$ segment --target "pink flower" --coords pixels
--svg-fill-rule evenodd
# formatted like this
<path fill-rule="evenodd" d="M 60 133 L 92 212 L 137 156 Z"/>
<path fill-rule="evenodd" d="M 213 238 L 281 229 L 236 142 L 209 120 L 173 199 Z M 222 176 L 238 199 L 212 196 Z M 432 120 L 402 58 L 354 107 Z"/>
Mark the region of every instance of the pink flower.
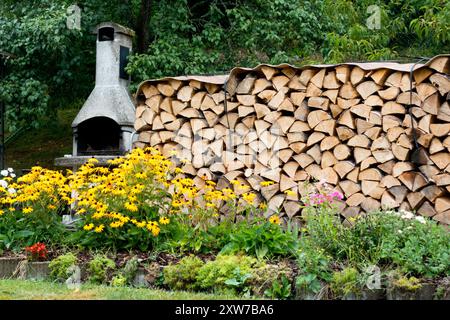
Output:
<path fill-rule="evenodd" d="M 339 192 L 338 191 L 334 191 L 331 195 L 332 198 L 336 198 L 340 200 L 342 200 L 343 199 L 343 195 Z"/>

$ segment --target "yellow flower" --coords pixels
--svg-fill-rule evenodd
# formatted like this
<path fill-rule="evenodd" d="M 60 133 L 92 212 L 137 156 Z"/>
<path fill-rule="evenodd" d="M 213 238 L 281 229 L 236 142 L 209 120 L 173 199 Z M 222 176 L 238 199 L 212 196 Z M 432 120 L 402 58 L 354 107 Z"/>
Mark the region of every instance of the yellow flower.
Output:
<path fill-rule="evenodd" d="M 56 209 L 56 206 L 52 204 L 50 204 L 46 207 L 48 207 L 48 209 L 52 210 Z"/>
<path fill-rule="evenodd" d="M 7 209 L 11 212 L 14 212 L 16 209 L 13 207 L 9 207 L 9 209 Z"/>
<path fill-rule="evenodd" d="M 174 174 L 181 174 L 185 172 L 180 168 L 176 167 L 178 168 L 175 168 L 174 172 L 176 173 Z"/>
<path fill-rule="evenodd" d="M 132 202 L 137 201 L 137 197 L 134 195 L 129 195 L 128 198 L 129 202 Z"/>
<path fill-rule="evenodd" d="M 115 222 L 111 222 L 110 225 L 112 228 L 117 228 L 122 227 L 124 223 L 120 221 L 113 221 Z"/>
<path fill-rule="evenodd" d="M 159 223 L 162 225 L 166 225 L 170 223 L 170 219 L 165 217 L 161 217 L 159 220 Z"/>
<path fill-rule="evenodd" d="M 124 207 L 128 210 L 132 212 L 134 212 L 138 211 L 138 208 L 136 204 L 130 202 L 126 202 L 124 205 Z"/>
<path fill-rule="evenodd" d="M 288 196 L 295 196 L 296 194 L 297 193 L 291 190 L 287 190 L 283 192 Z"/>
<path fill-rule="evenodd" d="M 274 215 L 270 217 L 269 220 L 270 223 L 279 225 L 281 223 L 280 219 L 278 215 Z"/>
<path fill-rule="evenodd" d="M 242 195 L 243 201 L 244 199 L 247 203 L 252 204 L 253 204 L 254 201 L 256 197 L 256 194 L 252 193 L 245 193 Z"/>
<path fill-rule="evenodd" d="M 174 200 L 173 202 L 172 200 L 172 206 L 176 208 L 180 207 L 184 204 L 182 202 L 178 200 Z"/>
<path fill-rule="evenodd" d="M 104 229 L 104 225 L 102 224 L 98 226 L 97 226 L 94 231 L 97 233 L 101 233 Z"/>
<path fill-rule="evenodd" d="M 144 221 L 140 222 L 136 222 L 135 225 L 139 228 L 143 228 L 148 224 Z"/>
<path fill-rule="evenodd" d="M 230 182 L 232 185 L 236 185 L 240 184 L 239 181 L 234 179 L 235 180 L 231 180 Z"/>
<path fill-rule="evenodd" d="M 145 172 L 143 173 L 137 173 L 136 172 L 135 177 L 139 179 L 143 179 L 147 178 L 147 174 Z"/>
<path fill-rule="evenodd" d="M 88 231 L 94 228 L 94 224 L 92 223 L 86 225 L 82 228 L 87 231 Z"/>
<path fill-rule="evenodd" d="M 267 204 L 265 203 L 260 203 L 259 206 L 259 208 L 263 210 L 267 209 Z"/>
<path fill-rule="evenodd" d="M 209 180 L 205 182 L 207 183 L 206 184 L 209 186 L 214 186 L 217 184 L 213 181 Z"/>
<path fill-rule="evenodd" d="M 242 184 L 238 186 L 239 190 L 246 190 L 250 188 L 249 186 Z"/>
<path fill-rule="evenodd" d="M 33 208 L 31 207 L 25 207 L 27 208 L 23 208 L 22 212 L 25 214 L 33 212 Z"/>
<path fill-rule="evenodd" d="M 264 181 L 259 184 L 264 187 L 269 186 L 274 184 L 274 182 L 272 181 Z"/>
<path fill-rule="evenodd" d="M 155 221 L 151 221 L 147 223 L 147 226 L 146 226 L 149 231 L 153 233 L 151 234 L 156 237 L 157 236 L 159 235 L 160 231 L 160 229 L 157 222 Z"/>
<path fill-rule="evenodd" d="M 0 216 L 4 214 L 4 211 L 2 210 L 0 210 Z"/>
<path fill-rule="evenodd" d="M 94 219 L 101 219 L 105 214 L 102 212 L 97 212 L 93 214 L 92 217 Z"/>
<path fill-rule="evenodd" d="M 151 231 L 153 236 L 155 236 L 155 237 L 159 235 L 160 231 L 160 228 L 156 226 L 157 227 L 153 227 L 152 231 Z"/>

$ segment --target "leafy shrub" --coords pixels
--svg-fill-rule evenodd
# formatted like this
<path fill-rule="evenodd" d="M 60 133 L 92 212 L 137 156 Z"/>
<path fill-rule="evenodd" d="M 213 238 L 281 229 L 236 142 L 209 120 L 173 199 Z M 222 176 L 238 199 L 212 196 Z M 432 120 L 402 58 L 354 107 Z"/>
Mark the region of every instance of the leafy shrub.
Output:
<path fill-rule="evenodd" d="M 300 249 L 297 256 L 297 261 L 300 272 L 296 279 L 296 289 L 299 296 L 312 298 L 317 296 L 320 292 L 324 283 L 328 283 L 332 278 L 332 271 L 331 266 L 333 259 L 324 249 L 317 246 L 315 244 L 308 236 L 303 236 L 300 243 Z"/>
<path fill-rule="evenodd" d="M 193 256 L 188 256 L 181 259 L 177 264 L 166 266 L 163 271 L 164 277 L 164 283 L 168 285 L 171 289 L 178 290 L 192 290 L 197 289 L 197 276 L 199 271 L 204 265 L 203 261 L 197 257 Z"/>
<path fill-rule="evenodd" d="M 128 260 L 122 270 L 121 269 L 119 275 L 126 279 L 126 283 L 130 284 L 132 283 L 137 272 L 139 267 L 139 261 L 137 257 L 133 257 L 129 260 Z"/>
<path fill-rule="evenodd" d="M 181 252 L 206 253 L 204 254 L 219 252 L 229 241 L 231 227 L 227 224 L 219 223 L 214 225 L 210 225 L 205 229 L 200 228 L 198 224 L 194 226 L 187 222 L 174 221 L 172 228 L 173 232 L 171 233 L 172 238 L 168 240 L 167 245 L 161 246 L 161 250 L 165 249 L 168 250 L 177 250 Z"/>
<path fill-rule="evenodd" d="M 442 275 L 448 275 L 450 271 L 450 234 L 435 222 L 429 219 L 404 211 L 397 212 L 391 211 L 374 212 L 354 220 L 354 226 L 346 227 L 340 223 L 338 210 L 329 204 L 325 203 L 318 206 L 309 208 L 306 213 L 305 240 L 309 242 L 311 246 L 324 250 L 326 254 L 339 261 L 347 263 L 359 269 L 369 265 L 385 265 L 394 264 L 406 273 L 431 277 Z"/>
<path fill-rule="evenodd" d="M 396 287 L 404 290 L 411 291 L 415 291 L 421 288 L 422 287 L 421 282 L 420 280 L 415 277 L 409 277 L 403 276 L 393 282 L 392 284 Z"/>
<path fill-rule="evenodd" d="M 251 276 L 253 267 L 258 267 L 258 261 L 254 258 L 243 255 L 227 255 L 221 254 L 216 257 L 216 259 L 208 262 L 198 270 L 197 280 L 200 287 L 204 289 L 222 291 L 226 291 L 234 293 L 245 291 L 246 287 L 247 281 Z"/>
<path fill-rule="evenodd" d="M 341 298 L 351 294 L 357 293 L 359 289 L 358 282 L 359 273 L 355 268 L 346 268 L 339 272 L 335 272 L 333 275 L 332 280 L 330 284 L 331 289 L 334 295 Z"/>
<path fill-rule="evenodd" d="M 406 273 L 430 277 L 449 274 L 450 270 L 450 235 L 447 231 L 432 220 L 403 211 L 398 212 L 387 211 L 385 212 L 374 212 L 357 220 L 354 226 L 345 230 L 345 234 L 342 238 L 342 251 L 347 259 L 353 261 L 355 265 L 361 265 L 367 262 L 374 264 L 388 264 L 393 263 Z"/>
<path fill-rule="evenodd" d="M 127 283 L 127 279 L 124 275 L 120 274 L 118 274 L 113 277 L 111 281 L 111 286 L 116 287 L 122 287 L 126 285 Z"/>
<path fill-rule="evenodd" d="M 291 295 L 291 284 L 289 280 L 286 276 L 282 276 L 281 281 L 276 280 L 272 283 L 272 287 L 266 290 L 265 293 L 266 296 L 272 299 L 288 299 Z"/>
<path fill-rule="evenodd" d="M 286 230 L 278 224 L 270 222 L 266 220 L 259 220 L 252 222 L 244 221 L 237 224 L 234 229 L 230 234 L 230 239 L 228 244 L 223 248 L 222 253 L 232 253 L 243 252 L 261 259 L 265 257 L 286 256 L 293 256 L 298 248 L 298 232 L 289 228 Z"/>
<path fill-rule="evenodd" d="M 409 213 L 398 213 L 387 212 L 378 214 L 379 223 L 386 231 L 380 255 L 382 260 L 391 261 L 400 267 L 403 272 L 423 276 L 432 277 L 442 275 L 450 275 L 450 234 L 441 226 L 437 225 L 435 221 L 421 217 L 414 217 Z"/>
<path fill-rule="evenodd" d="M 89 280 L 93 283 L 101 284 L 106 283 L 111 273 L 116 267 L 115 262 L 107 257 L 103 255 L 97 255 L 88 263 Z"/>
<path fill-rule="evenodd" d="M 323 287 L 322 281 L 318 278 L 317 274 L 311 273 L 302 273 L 296 277 L 295 282 L 296 294 L 298 299 L 305 300 L 310 300 L 318 298 L 319 294 Z"/>
<path fill-rule="evenodd" d="M 256 267 L 252 268 L 251 276 L 248 280 L 248 285 L 251 289 L 251 293 L 256 296 L 264 296 L 267 290 L 269 293 L 273 286 L 272 285 L 276 282 L 282 286 L 283 278 L 287 278 L 289 283 L 293 280 L 293 271 L 289 264 L 285 260 L 277 263 L 263 263 Z M 274 292 L 279 292 L 276 287 Z"/>
<path fill-rule="evenodd" d="M 77 258 L 73 253 L 68 253 L 58 257 L 51 261 L 49 265 L 50 273 L 50 277 L 55 280 L 64 281 L 70 276 L 70 273 L 69 268 L 75 265 L 76 265 L 78 259 Z"/>

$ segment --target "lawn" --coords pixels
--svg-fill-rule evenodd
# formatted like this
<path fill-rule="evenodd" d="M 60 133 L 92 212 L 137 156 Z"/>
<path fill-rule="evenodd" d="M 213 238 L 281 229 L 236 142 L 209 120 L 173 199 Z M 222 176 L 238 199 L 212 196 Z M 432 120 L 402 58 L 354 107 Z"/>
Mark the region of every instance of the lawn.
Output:
<path fill-rule="evenodd" d="M 80 290 L 70 289 L 64 284 L 56 283 L 45 281 L 19 280 L 8 280 L 0 279 L 0 300 L 223 300 L 236 299 L 236 296 L 226 295 L 218 295 L 188 292 L 184 291 L 173 291 L 155 290 L 144 288 L 116 287 L 112 287 L 87 284 L 82 284 Z"/>

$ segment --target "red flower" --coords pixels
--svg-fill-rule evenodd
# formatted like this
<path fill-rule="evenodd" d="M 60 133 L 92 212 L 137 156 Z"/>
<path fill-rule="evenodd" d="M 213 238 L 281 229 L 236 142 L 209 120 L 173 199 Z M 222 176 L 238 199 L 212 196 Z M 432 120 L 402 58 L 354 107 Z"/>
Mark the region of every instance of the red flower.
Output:
<path fill-rule="evenodd" d="M 47 256 L 48 251 L 47 250 L 45 244 L 39 242 L 31 246 L 25 248 L 25 251 L 31 254 L 31 259 L 34 260 L 45 260 Z"/>

